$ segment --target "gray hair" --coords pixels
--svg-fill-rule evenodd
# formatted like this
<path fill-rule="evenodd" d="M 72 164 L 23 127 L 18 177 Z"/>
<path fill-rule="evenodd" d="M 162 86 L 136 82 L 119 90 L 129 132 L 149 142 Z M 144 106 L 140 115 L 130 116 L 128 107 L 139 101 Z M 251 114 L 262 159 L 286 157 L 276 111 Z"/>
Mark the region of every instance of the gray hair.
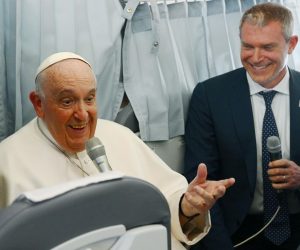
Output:
<path fill-rule="evenodd" d="M 45 72 L 44 71 L 40 73 L 36 76 L 35 83 L 35 90 L 38 95 L 42 98 L 44 99 L 45 97 L 44 89 L 43 86 L 46 80 Z"/>
<path fill-rule="evenodd" d="M 244 13 L 240 22 L 239 31 L 240 29 L 240 35 L 242 27 L 245 22 L 262 27 L 266 26 L 269 23 L 273 21 L 281 23 L 283 35 L 286 41 L 290 41 L 289 40 L 293 34 L 293 28 L 294 22 L 292 12 L 287 8 L 279 4 L 269 2 L 266 3 L 255 5 L 249 9 Z"/>

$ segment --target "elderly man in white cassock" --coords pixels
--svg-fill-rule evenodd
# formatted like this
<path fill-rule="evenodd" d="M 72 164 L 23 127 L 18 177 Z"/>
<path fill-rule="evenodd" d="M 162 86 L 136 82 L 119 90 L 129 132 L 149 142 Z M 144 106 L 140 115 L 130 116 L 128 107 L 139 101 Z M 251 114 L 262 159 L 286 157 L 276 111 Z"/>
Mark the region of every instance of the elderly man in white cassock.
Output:
<path fill-rule="evenodd" d="M 87 140 L 95 136 L 101 140 L 105 147 L 108 160 L 113 170 L 118 170 L 126 175 L 136 177 L 147 181 L 158 187 L 168 201 L 171 213 L 172 249 L 185 249 L 184 245 L 190 245 L 197 242 L 206 235 L 210 227 L 209 209 L 213 206 L 216 200 L 224 195 L 227 188 L 234 184 L 234 178 L 217 181 L 206 181 L 207 172 L 205 164 L 200 164 L 197 175 L 189 185 L 184 177 L 173 171 L 134 134 L 129 129 L 110 121 L 97 119 L 96 94 L 96 78 L 89 63 L 82 57 L 70 52 L 61 52 L 52 55 L 45 59 L 39 67 L 36 76 L 36 90 L 30 93 L 29 97 L 34 107 L 37 117 L 15 133 L 0 143 L 0 207 L 8 206 L 21 193 L 39 188 L 46 187 L 85 177 L 99 174 L 98 170 L 88 155 L 85 149 L 85 144 Z"/>

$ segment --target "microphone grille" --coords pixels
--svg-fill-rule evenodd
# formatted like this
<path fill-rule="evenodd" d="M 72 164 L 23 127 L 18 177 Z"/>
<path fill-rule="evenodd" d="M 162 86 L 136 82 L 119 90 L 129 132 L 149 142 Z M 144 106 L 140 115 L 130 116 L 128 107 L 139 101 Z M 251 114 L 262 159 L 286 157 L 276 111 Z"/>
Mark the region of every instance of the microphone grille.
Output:
<path fill-rule="evenodd" d="M 94 160 L 100 156 L 107 154 L 105 152 L 104 146 L 100 140 L 100 139 L 96 137 L 91 137 L 86 143 L 86 149 L 87 153 L 92 160 Z"/>
<path fill-rule="evenodd" d="M 267 138 L 267 148 L 270 153 L 277 153 L 281 151 L 281 143 L 279 137 L 275 136 L 271 136 Z"/>

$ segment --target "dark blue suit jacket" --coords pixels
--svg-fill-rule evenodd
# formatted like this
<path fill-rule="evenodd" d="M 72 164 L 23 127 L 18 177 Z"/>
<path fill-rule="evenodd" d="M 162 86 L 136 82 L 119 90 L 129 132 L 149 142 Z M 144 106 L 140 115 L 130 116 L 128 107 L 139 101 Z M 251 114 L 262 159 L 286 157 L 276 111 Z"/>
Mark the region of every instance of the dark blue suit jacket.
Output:
<path fill-rule="evenodd" d="M 202 162 L 207 163 L 209 179 L 220 179 L 234 177 L 236 182 L 217 203 L 211 210 L 212 228 L 208 235 L 192 249 L 226 250 L 232 248 L 230 237 L 237 229 L 247 214 L 254 196 L 257 166 L 255 134 L 249 88 L 245 70 L 241 68 L 210 79 L 197 85 L 193 93 L 190 104 L 185 137 L 186 143 L 185 166 L 185 175 L 190 182 L 196 174 L 198 164 Z M 300 165 L 300 73 L 290 69 L 290 159 Z"/>

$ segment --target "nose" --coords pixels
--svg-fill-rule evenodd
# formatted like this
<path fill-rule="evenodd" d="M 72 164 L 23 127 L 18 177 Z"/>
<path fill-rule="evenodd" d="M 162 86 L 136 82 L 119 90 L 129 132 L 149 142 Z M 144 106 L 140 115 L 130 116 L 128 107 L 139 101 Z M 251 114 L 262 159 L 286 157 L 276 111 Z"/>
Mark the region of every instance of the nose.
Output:
<path fill-rule="evenodd" d="M 259 48 L 255 48 L 253 54 L 253 56 L 252 57 L 255 62 L 257 62 L 261 61 L 263 57 L 262 56 L 261 50 Z"/>
<path fill-rule="evenodd" d="M 83 102 L 78 102 L 75 109 L 74 113 L 74 117 L 79 120 L 83 121 L 87 119 L 88 117 L 88 106 L 82 101 Z"/>

